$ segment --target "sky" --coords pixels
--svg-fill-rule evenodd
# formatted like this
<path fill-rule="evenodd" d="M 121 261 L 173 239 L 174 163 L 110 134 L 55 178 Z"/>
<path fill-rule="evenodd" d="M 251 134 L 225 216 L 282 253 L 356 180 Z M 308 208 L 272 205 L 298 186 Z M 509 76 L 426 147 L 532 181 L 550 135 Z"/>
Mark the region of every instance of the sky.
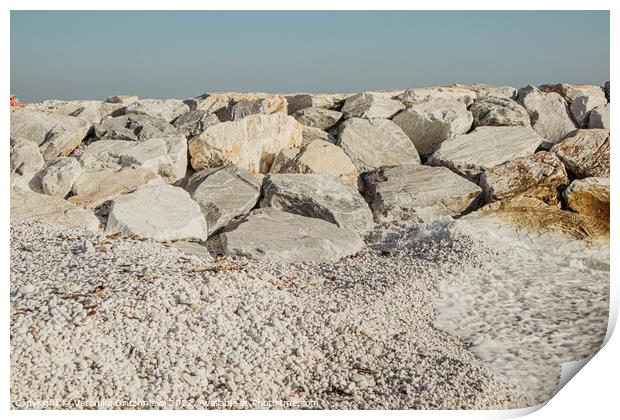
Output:
<path fill-rule="evenodd" d="M 355 92 L 367 90 L 405 88 L 476 82 L 520 86 L 563 81 L 601 84 L 609 79 L 609 12 L 560 11 L 444 12 L 413 11 L 377 12 L 318 12 L 114 11 L 11 11 L 11 93 L 26 103 L 46 99 L 101 99 L 118 94 L 131 94 L 147 98 L 186 98 L 217 91 L 266 92 Z"/>

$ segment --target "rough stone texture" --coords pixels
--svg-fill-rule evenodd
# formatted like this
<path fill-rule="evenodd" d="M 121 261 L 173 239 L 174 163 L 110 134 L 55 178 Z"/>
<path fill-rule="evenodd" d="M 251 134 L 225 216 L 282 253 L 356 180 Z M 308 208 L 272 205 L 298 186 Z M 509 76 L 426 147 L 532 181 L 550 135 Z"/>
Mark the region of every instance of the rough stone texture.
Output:
<path fill-rule="evenodd" d="M 226 108 L 218 112 L 218 116 L 222 122 L 231 121 L 237 121 L 250 115 L 259 114 L 264 114 L 266 115 L 278 112 L 286 113 L 286 101 L 283 97 L 277 96 L 270 96 L 270 97 L 251 100 L 244 99 L 230 102 Z"/>
<path fill-rule="evenodd" d="M 30 104 L 28 108 L 51 113 L 55 113 L 63 115 L 76 117 L 91 123 L 98 123 L 104 118 L 117 112 L 121 107 L 121 105 L 99 101 L 89 100 L 63 101 L 64 100 L 47 100 L 40 103 Z"/>
<path fill-rule="evenodd" d="M 473 116 L 473 123 L 475 127 L 482 126 L 526 126 L 530 125 L 530 118 L 525 108 L 513 100 L 505 98 L 488 96 L 476 100 L 469 110 L 470 110 Z"/>
<path fill-rule="evenodd" d="M 207 225 L 197 203 L 193 201 L 188 193 L 180 188 L 169 185 L 157 185 L 155 186 L 144 186 L 129 194 L 114 199 L 108 217 L 105 234 L 122 233 L 161 241 L 182 240 L 207 240 Z"/>
<path fill-rule="evenodd" d="M 22 220 L 32 220 L 39 219 L 55 223 L 72 228 L 83 228 L 90 231 L 99 231 L 99 221 L 93 213 L 83 209 L 61 198 L 24 190 L 11 189 L 11 220 L 19 221 Z"/>
<path fill-rule="evenodd" d="M 558 142 L 570 132 L 574 130 L 576 126 L 571 117 L 568 105 L 565 100 L 560 94 L 553 92 L 544 93 L 532 85 L 520 89 L 517 100 L 527 111 L 530 117 L 531 124 L 535 131 L 547 141 L 542 146 L 548 149 L 554 144 Z"/>
<path fill-rule="evenodd" d="M 392 121 L 378 118 L 370 120 L 358 118 L 352 118 L 342 123 L 338 140 L 338 144 L 350 158 L 359 172 L 369 171 L 385 165 L 394 165 L 408 163 L 420 163 L 420 159 L 417 151 L 410 139 L 400 127 Z"/>
<path fill-rule="evenodd" d="M 34 110 L 26 108 L 19 108 L 15 109 L 11 109 L 10 118 L 10 137 L 19 137 L 33 141 L 38 144 L 42 155 L 45 160 L 49 160 L 61 155 L 65 156 L 71 153 L 82 141 L 86 136 L 91 128 L 91 124 L 84 120 L 74 117 Z"/>
<path fill-rule="evenodd" d="M 589 115 L 588 128 L 595 129 L 610 129 L 610 104 L 605 104 L 607 105 L 597 107 L 592 110 Z"/>
<path fill-rule="evenodd" d="M 125 114 L 138 114 L 147 115 L 158 118 L 169 123 L 181 115 L 190 110 L 189 106 L 182 101 L 177 99 L 139 99 L 139 100 L 129 103 L 118 112 Z"/>
<path fill-rule="evenodd" d="M 605 95 L 608 101 L 610 102 L 610 83 L 608 80 L 604 85 L 604 89 Z"/>
<path fill-rule="evenodd" d="M 242 101 L 249 102 L 255 102 L 264 99 L 268 101 L 266 113 L 270 114 L 275 113 L 287 113 L 287 101 L 283 96 L 264 93 L 248 93 L 226 92 L 224 93 L 217 93 L 205 94 L 195 98 L 186 101 L 192 109 L 197 109 L 209 111 L 213 113 L 218 113 L 225 112 L 226 108 Z"/>
<path fill-rule="evenodd" d="M 247 170 L 253 174 L 268 173 L 275 157 L 280 150 L 290 147 L 299 147 L 302 142 L 303 126 L 293 118 L 280 113 L 269 115 L 251 115 L 238 121 L 221 123 L 208 128 L 200 135 L 192 139 L 189 144 L 192 167 L 196 170 L 201 170 L 206 168 L 224 166 L 230 163 Z"/>
<path fill-rule="evenodd" d="M 156 172 L 139 166 L 129 166 L 116 171 L 110 169 L 90 170 L 84 171 L 72 186 L 72 196 L 67 200 L 86 209 L 93 209 L 114 198 L 134 191 L 138 188 L 146 184 L 157 183 L 164 183 L 163 179 L 158 176 Z"/>
<path fill-rule="evenodd" d="M 441 143 L 440 148 L 428 159 L 427 164 L 434 166 L 444 166 L 472 180 L 477 182 L 480 174 L 485 170 L 515 159 L 533 154 L 543 140 L 531 127 L 482 127 L 477 128 L 472 132 Z"/>
<path fill-rule="evenodd" d="M 72 157 L 62 157 L 51 160 L 42 174 L 41 179 L 42 190 L 46 194 L 63 198 L 70 192 L 73 184 L 78 178 L 82 172 L 82 168 L 78 160 Z"/>
<path fill-rule="evenodd" d="M 200 134 L 209 127 L 218 124 L 220 121 L 216 114 L 203 110 L 192 110 L 194 111 L 189 111 L 181 115 L 174 120 L 173 125 L 178 131 L 189 139 Z"/>
<path fill-rule="evenodd" d="M 551 149 L 564 164 L 568 172 L 575 178 L 598 177 L 609 177 L 610 165 L 610 135 L 609 130 L 599 129 L 579 129 L 574 131 Z"/>
<path fill-rule="evenodd" d="M 604 87 L 587 84 L 579 84 L 559 83 L 557 84 L 548 84 L 539 86 L 540 91 L 549 93 L 552 92 L 560 94 L 563 97 L 570 103 L 577 99 L 579 96 L 601 97 L 605 96 Z"/>
<path fill-rule="evenodd" d="M 448 104 L 436 104 L 439 108 L 432 105 L 427 107 L 427 103 L 413 106 L 399 113 L 393 118 L 393 122 L 399 126 L 411 140 L 420 156 L 427 157 L 431 155 L 439 146 L 443 141 L 468 132 L 471 127 L 473 119 L 471 114 L 463 103 L 459 102 L 453 102 Z"/>
<path fill-rule="evenodd" d="M 208 235 L 212 235 L 236 217 L 247 213 L 255 206 L 260 195 L 261 185 L 252 174 L 245 170 L 231 165 L 222 168 L 208 169 L 197 172 L 190 177 L 186 189 L 198 204 L 206 222 Z"/>
<path fill-rule="evenodd" d="M 607 105 L 607 100 L 601 90 L 601 95 L 593 96 L 579 96 L 572 101 L 570 105 L 570 110 L 574 120 L 578 127 L 583 128 L 587 127 L 588 120 L 593 109 Z"/>
<path fill-rule="evenodd" d="M 11 171 L 21 175 L 32 174 L 44 168 L 44 160 L 40 152 L 38 144 L 33 141 L 19 137 L 10 137 L 10 157 Z"/>
<path fill-rule="evenodd" d="M 563 195 L 566 207 L 575 212 L 581 214 L 609 222 L 610 214 L 610 182 L 609 178 L 595 177 L 591 177 L 579 180 L 575 180 L 564 190 Z"/>
<path fill-rule="evenodd" d="M 399 101 L 387 98 L 377 94 L 371 93 L 360 93 L 346 99 L 341 111 L 344 115 L 344 119 L 355 118 L 365 118 L 369 119 L 378 118 L 390 118 L 406 107 Z"/>
<path fill-rule="evenodd" d="M 384 167 L 364 175 L 364 194 L 371 207 L 376 222 L 381 223 L 402 220 L 409 220 L 422 223 L 429 222 L 447 216 L 457 215 L 464 211 L 474 204 L 481 191 L 477 185 L 455 174 L 447 168 L 418 165 L 398 165 L 400 166 Z"/>
<path fill-rule="evenodd" d="M 336 146 L 329 142 L 321 140 L 314 140 L 300 150 L 298 149 L 285 149 L 280 152 L 274 161 L 271 172 L 286 173 L 300 173 L 304 174 L 315 173 L 325 173 L 343 179 L 347 184 L 356 185 L 358 174 L 357 169 L 349 157 L 340 147 Z"/>
<path fill-rule="evenodd" d="M 138 96 L 124 95 L 114 95 L 114 96 L 107 97 L 106 102 L 116 104 L 128 104 L 136 101 L 139 99 Z"/>
<path fill-rule="evenodd" d="M 418 88 L 412 89 L 408 89 L 396 98 L 407 107 L 411 107 L 423 104 L 427 104 L 431 107 L 445 107 L 445 104 L 449 104 L 457 102 L 464 104 L 466 106 L 471 105 L 476 98 L 478 94 L 467 87 L 456 86 L 452 87 Z"/>
<path fill-rule="evenodd" d="M 518 90 L 514 87 L 506 85 L 497 85 L 477 84 L 473 84 L 468 87 L 474 92 L 476 92 L 478 99 L 486 96 L 499 97 L 509 99 L 517 99 Z"/>
<path fill-rule="evenodd" d="M 302 146 L 305 146 L 315 140 L 321 140 L 329 142 L 333 144 L 337 144 L 337 139 L 330 134 L 320 129 L 312 127 L 304 126 L 302 136 L 303 137 Z"/>
<path fill-rule="evenodd" d="M 335 224 L 339 227 L 359 232 L 365 232 L 373 227 L 373 216 L 364 199 L 354 187 L 333 176 L 324 174 L 270 174 L 263 181 L 261 207 L 270 207 L 308 217 L 318 218 Z"/>
<path fill-rule="evenodd" d="M 337 110 L 341 108 L 346 98 L 353 95 L 336 93 L 330 94 L 313 94 L 301 93 L 299 94 L 287 95 L 286 98 L 288 102 L 288 113 L 291 115 L 300 110 L 313 107 L 317 108 Z"/>
<path fill-rule="evenodd" d="M 323 130 L 327 130 L 333 126 L 341 119 L 343 114 L 341 112 L 327 109 L 313 107 L 311 108 L 305 108 L 294 113 L 293 117 L 303 125 L 316 128 Z"/>
<path fill-rule="evenodd" d="M 530 156 L 526 156 L 486 170 L 480 177 L 480 185 L 483 191 L 483 199 L 485 203 L 501 200 L 508 200 L 521 196 L 538 199 L 552 205 L 558 204 L 558 188 L 568 185 L 569 181 L 563 163 L 552 153 L 543 151 Z"/>
<path fill-rule="evenodd" d="M 315 261 L 335 261 L 346 256 L 352 255 L 360 251 L 363 247 L 363 241 L 355 232 L 340 228 L 333 224 L 316 218 L 311 218 L 285 212 L 271 208 L 262 208 L 253 211 L 233 230 L 220 235 L 224 252 L 229 255 L 239 255 L 259 259 L 265 259 L 286 262 Z"/>
<path fill-rule="evenodd" d="M 159 118 L 148 115 L 136 114 L 128 114 L 116 117 L 104 119 L 101 123 L 94 126 L 94 132 L 96 140 L 121 140 L 142 141 L 154 138 L 161 138 L 169 136 L 178 136 L 179 132 L 171 125 Z"/>

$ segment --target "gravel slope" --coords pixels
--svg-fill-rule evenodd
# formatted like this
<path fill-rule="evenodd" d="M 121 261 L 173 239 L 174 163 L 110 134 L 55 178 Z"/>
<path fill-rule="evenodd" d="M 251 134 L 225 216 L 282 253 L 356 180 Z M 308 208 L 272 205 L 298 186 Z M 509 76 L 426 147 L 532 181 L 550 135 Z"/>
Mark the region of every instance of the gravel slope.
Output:
<path fill-rule="evenodd" d="M 296 408 L 488 408 L 521 407 L 530 403 L 518 389 L 498 377 L 466 348 L 466 343 L 434 326 L 437 312 L 432 302 L 437 298 L 441 281 L 464 269 L 474 269 L 497 257 L 495 252 L 466 237 L 405 247 L 391 253 L 381 249 L 386 235 L 378 235 L 364 252 L 336 263 L 286 265 L 235 259 L 202 260 L 158 243 L 122 238 L 108 239 L 40 222 L 11 225 L 11 399 L 18 409 L 41 400 L 58 399 L 68 407 L 79 406 L 80 400 L 166 400 L 166 407 L 211 408 L 223 399 L 233 408 L 247 408 L 242 402 L 282 408 L 278 401 L 286 400 Z"/>

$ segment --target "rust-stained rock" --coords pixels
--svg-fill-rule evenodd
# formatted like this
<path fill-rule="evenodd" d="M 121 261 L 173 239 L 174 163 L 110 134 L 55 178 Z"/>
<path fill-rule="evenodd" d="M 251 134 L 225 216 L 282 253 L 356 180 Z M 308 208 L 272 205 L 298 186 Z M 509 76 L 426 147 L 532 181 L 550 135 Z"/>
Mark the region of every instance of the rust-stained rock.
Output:
<path fill-rule="evenodd" d="M 610 211 L 610 185 L 609 178 L 595 177 L 591 177 L 579 180 L 574 180 L 563 193 L 564 201 L 567 208 L 577 213 L 603 220 L 609 223 Z"/>
<path fill-rule="evenodd" d="M 565 165 L 568 172 L 576 178 L 595 177 L 608 177 L 610 168 L 610 134 L 609 130 L 601 129 L 579 129 L 572 132 L 551 149 Z"/>

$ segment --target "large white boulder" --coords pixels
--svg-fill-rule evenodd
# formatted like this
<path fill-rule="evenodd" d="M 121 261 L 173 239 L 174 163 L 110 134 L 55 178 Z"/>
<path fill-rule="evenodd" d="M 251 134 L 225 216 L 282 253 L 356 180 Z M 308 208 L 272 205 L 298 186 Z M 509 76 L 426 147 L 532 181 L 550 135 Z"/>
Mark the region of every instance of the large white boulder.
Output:
<path fill-rule="evenodd" d="M 38 144 L 33 141 L 19 137 L 10 137 L 10 157 L 11 171 L 21 175 L 33 174 L 42 169 L 43 169 L 45 162 L 40 152 Z"/>
<path fill-rule="evenodd" d="M 43 172 L 41 178 L 42 191 L 46 194 L 63 198 L 70 192 L 74 183 L 79 177 L 82 171 L 82 168 L 78 160 L 72 157 L 60 157 L 51 161 Z"/>
<path fill-rule="evenodd" d="M 593 177 L 609 177 L 610 169 L 610 134 L 609 130 L 601 129 L 580 129 L 572 132 L 552 148 L 551 152 L 555 153 L 564 164 L 569 173 L 574 177 L 578 178 Z"/>
<path fill-rule="evenodd" d="M 513 100 L 506 98 L 488 96 L 476 100 L 469 109 L 473 116 L 473 123 L 475 127 L 482 126 L 526 126 L 530 125 L 530 118 L 525 108 Z"/>
<path fill-rule="evenodd" d="M 303 125 L 316 128 L 323 130 L 327 130 L 336 124 L 341 119 L 343 114 L 341 112 L 327 109 L 312 107 L 314 108 L 307 108 L 300 110 L 293 114 L 293 117 Z"/>
<path fill-rule="evenodd" d="M 120 233 L 163 241 L 186 240 L 207 240 L 207 228 L 205 220 L 198 205 L 184 189 L 168 185 L 156 185 L 154 186 L 144 186 L 129 194 L 114 199 L 109 213 L 105 232 L 109 234 Z"/>
<path fill-rule="evenodd" d="M 359 93 L 346 99 L 341 110 L 345 119 L 354 118 L 368 118 L 366 119 L 381 118 L 388 119 L 390 118 L 406 107 L 399 101 L 387 98 L 382 95 L 371 93 Z"/>
<path fill-rule="evenodd" d="M 169 123 L 171 122 L 181 115 L 190 110 L 189 106 L 181 100 L 175 99 L 139 99 L 139 100 L 131 102 L 119 110 L 118 114 L 137 114 L 146 115 L 158 118 Z"/>
<path fill-rule="evenodd" d="M 56 113 L 62 115 L 77 117 L 92 124 L 99 122 L 106 117 L 115 114 L 123 105 L 91 100 L 77 100 L 73 101 L 53 100 L 47 100 L 40 103 L 31 104 L 27 107 L 50 113 Z"/>

